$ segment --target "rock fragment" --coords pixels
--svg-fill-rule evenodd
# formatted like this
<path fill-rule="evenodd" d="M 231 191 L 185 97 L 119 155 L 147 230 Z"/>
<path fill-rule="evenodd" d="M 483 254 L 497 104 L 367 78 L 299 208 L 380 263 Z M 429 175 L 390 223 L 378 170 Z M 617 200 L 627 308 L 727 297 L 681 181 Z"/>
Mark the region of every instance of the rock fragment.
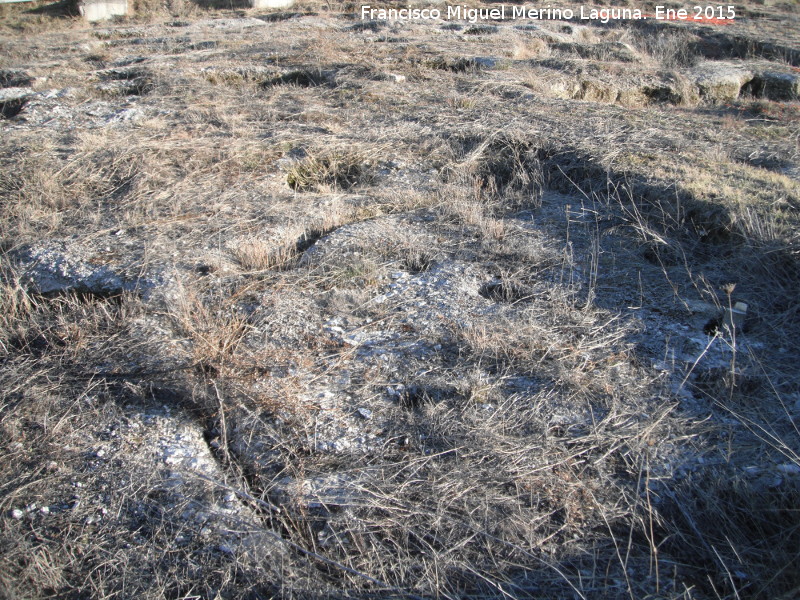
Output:
<path fill-rule="evenodd" d="M 693 69 L 690 75 L 699 90 L 701 96 L 707 101 L 713 103 L 721 103 L 736 100 L 739 96 L 743 86 L 753 80 L 754 76 L 751 70 L 742 65 L 720 61 L 706 62 Z"/>

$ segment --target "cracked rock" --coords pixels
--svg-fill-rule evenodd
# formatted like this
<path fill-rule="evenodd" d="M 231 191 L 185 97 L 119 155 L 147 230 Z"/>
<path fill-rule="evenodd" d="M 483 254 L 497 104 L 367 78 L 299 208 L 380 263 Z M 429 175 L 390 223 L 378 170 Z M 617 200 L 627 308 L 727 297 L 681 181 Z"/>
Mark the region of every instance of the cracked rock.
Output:
<path fill-rule="evenodd" d="M 125 274 L 123 268 L 112 263 L 103 264 L 99 258 L 90 256 L 84 251 L 74 246 L 54 243 L 47 243 L 25 247 L 12 256 L 19 269 L 21 282 L 33 292 L 44 295 L 48 295 L 71 292 L 99 297 L 115 297 L 125 292 L 137 292 L 142 293 L 152 290 L 157 284 L 156 280 L 143 277 L 130 277 Z"/>

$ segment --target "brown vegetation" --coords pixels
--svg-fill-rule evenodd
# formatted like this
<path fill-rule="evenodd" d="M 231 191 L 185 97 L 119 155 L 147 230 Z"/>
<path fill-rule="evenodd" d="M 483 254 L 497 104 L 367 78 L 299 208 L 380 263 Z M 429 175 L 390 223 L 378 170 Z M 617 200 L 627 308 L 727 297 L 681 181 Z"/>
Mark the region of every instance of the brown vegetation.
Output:
<path fill-rule="evenodd" d="M 754 18 L 724 29 L 671 23 L 649 26 L 510 22 L 469 29 L 469 23 L 361 23 L 347 5 L 301 4 L 290 12 L 264 13 L 172 3 L 139 5 L 131 18 L 101 26 L 2 6 L 0 81 L 21 81 L 29 91 L 0 120 L 0 596 L 11 598 L 791 598 L 798 595 L 800 468 L 800 312 L 800 200 L 797 99 L 774 99 L 747 83 L 729 102 L 701 93 L 692 68 L 722 60 L 749 72 L 793 73 L 793 31 L 749 31 L 758 13 L 797 19 L 789 8 L 748 5 L 741 9 Z M 737 301 L 749 307 L 741 322 L 731 316 Z"/>

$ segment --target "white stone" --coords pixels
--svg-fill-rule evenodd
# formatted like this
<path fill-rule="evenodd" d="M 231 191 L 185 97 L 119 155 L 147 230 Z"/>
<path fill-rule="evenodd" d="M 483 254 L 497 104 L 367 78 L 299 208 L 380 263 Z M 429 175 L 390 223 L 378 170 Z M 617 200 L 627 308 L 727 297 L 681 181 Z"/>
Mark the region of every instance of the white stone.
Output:
<path fill-rule="evenodd" d="M 690 76 L 694 81 L 703 97 L 712 102 L 725 102 L 734 100 L 738 98 L 742 87 L 753 79 L 753 75 L 744 65 L 720 61 L 708 61 L 693 69 Z"/>
<path fill-rule="evenodd" d="M 17 87 L 6 88 L 0 89 L 0 102 L 4 102 L 24 99 L 35 95 L 35 92 L 29 88 Z"/>
<path fill-rule="evenodd" d="M 286 8 L 290 7 L 294 5 L 294 0 L 250 0 L 250 7 L 258 9 L 265 9 Z"/>
<path fill-rule="evenodd" d="M 78 5 L 78 9 L 81 15 L 89 22 L 94 22 L 108 20 L 116 16 L 124 16 L 128 14 L 128 4 L 127 0 L 81 0 Z"/>

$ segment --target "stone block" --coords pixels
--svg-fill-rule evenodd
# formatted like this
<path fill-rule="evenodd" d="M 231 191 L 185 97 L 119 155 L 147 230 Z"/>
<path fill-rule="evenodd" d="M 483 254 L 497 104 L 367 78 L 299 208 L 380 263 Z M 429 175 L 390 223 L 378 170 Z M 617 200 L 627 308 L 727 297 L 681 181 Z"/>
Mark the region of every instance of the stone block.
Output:
<path fill-rule="evenodd" d="M 289 8 L 295 4 L 295 0 L 249 0 L 251 8 L 262 9 L 278 9 Z"/>
<path fill-rule="evenodd" d="M 79 0 L 78 5 L 78 9 L 81 15 L 89 22 L 94 22 L 108 20 L 116 16 L 124 16 L 128 14 L 128 0 Z"/>

